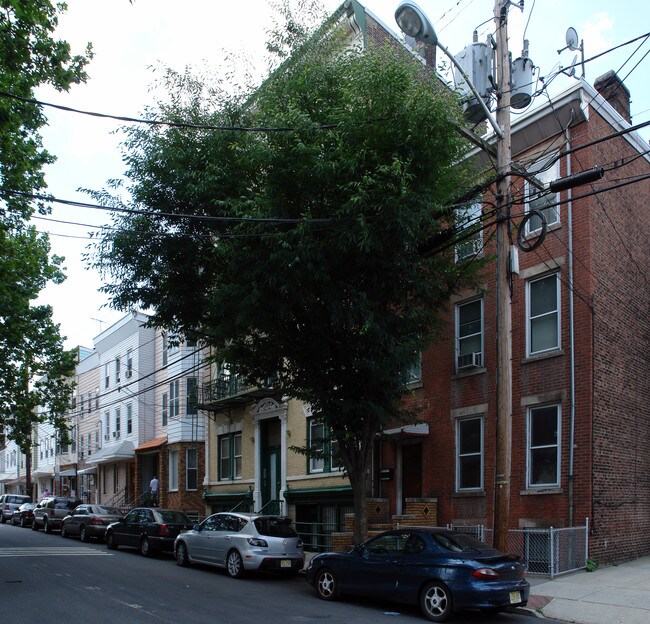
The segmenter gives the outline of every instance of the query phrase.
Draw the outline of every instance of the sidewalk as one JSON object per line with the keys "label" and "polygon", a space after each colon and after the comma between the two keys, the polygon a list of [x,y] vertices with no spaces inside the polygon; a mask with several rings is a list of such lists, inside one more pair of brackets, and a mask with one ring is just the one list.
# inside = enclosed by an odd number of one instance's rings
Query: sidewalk
{"label": "sidewalk", "polygon": [[650,624],[650,555],[639,559],[614,566],[600,568],[594,572],[582,571],[561,576],[551,580],[536,577],[531,575],[527,577],[531,585],[530,597],[527,608],[518,610],[527,613],[579,624]]}

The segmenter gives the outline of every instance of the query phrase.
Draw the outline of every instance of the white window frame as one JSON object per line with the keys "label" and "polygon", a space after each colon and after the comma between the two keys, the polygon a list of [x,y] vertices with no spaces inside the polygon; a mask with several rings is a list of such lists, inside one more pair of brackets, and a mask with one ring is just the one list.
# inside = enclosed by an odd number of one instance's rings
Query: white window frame
{"label": "white window frame", "polygon": [[[527,410],[527,437],[526,460],[526,485],[527,489],[539,489],[556,488],[560,487],[561,453],[561,406],[558,402],[553,404],[529,406]],[[551,444],[538,444],[533,447],[532,434],[532,423],[535,412],[540,412],[549,409],[555,409],[556,413],[556,428],[555,443]],[[534,451],[549,448],[556,448],[555,475],[556,477],[554,482],[532,483],[533,466],[533,459]]]}
{"label": "white window frame", "polygon": [[[556,273],[546,274],[526,281],[526,352],[527,356],[531,356],[559,350],[561,347],[561,297],[559,273],[555,272]],[[555,279],[556,293],[556,305],[555,310],[538,315],[533,318],[531,314],[532,304],[531,286],[536,283],[548,279]],[[555,314],[556,320],[555,324],[557,339],[556,345],[543,349],[533,351],[532,344],[533,333],[532,328],[535,321]]]}
{"label": "white window frame", "polygon": [[[194,491],[198,490],[198,450],[195,448],[186,448],[186,491]],[[190,485],[190,474],[194,474],[194,486]],[[191,457],[193,453],[193,460],[191,463]]]}
{"label": "white window frame", "polygon": [[[456,352],[455,365],[456,371],[462,370],[459,366],[459,359],[461,355],[469,355],[466,353],[462,353],[462,341],[480,335],[480,352],[473,351],[470,353],[479,353],[480,364],[476,367],[484,367],[484,338],[485,334],[484,319],[484,299],[481,297],[458,303],[455,308],[455,328]],[[480,309],[480,332],[461,336],[461,325],[460,320],[461,312],[461,308],[479,303]]]}
{"label": "white window frame", "polygon": [[[465,206],[456,209],[456,228],[460,236],[467,235],[467,230],[476,228],[477,224],[482,222],[483,206],[481,199],[477,200]],[[467,239],[463,240],[455,245],[455,261],[459,262],[472,257],[482,255],[483,251],[483,229],[477,228]]]}
{"label": "white window frame", "polygon": [[337,442],[332,436],[330,431],[324,422],[312,416],[308,418],[307,426],[308,430],[308,448],[312,448],[313,432],[314,427],[322,427],[322,442],[320,448],[316,446],[316,450],[322,453],[323,457],[317,457],[309,456],[309,473],[312,474],[336,472],[340,472],[343,467],[335,465],[335,458],[337,454]]}
{"label": "white window frame", "polygon": [[126,412],[127,434],[131,434],[133,431],[133,408],[131,403],[126,404]]}
{"label": "white window frame", "polygon": [[177,379],[169,383],[169,417],[170,419],[179,417],[180,413],[180,381]]}
{"label": "white window frame", "polygon": [[162,403],[161,410],[161,423],[163,427],[167,426],[168,422],[169,414],[169,408],[168,393],[163,393],[161,399]]}
{"label": "white window frame", "polygon": [[[456,492],[477,491],[483,491],[484,485],[484,419],[482,415],[475,415],[469,417],[456,419],[455,435],[456,441],[455,445],[456,451]],[[465,452],[461,452],[461,431],[462,425],[471,421],[478,421],[480,429],[480,447],[478,451]],[[462,487],[462,457],[479,457],[480,463],[480,481],[479,485],[471,487]]]}
{"label": "white window frame", "polygon": [[178,491],[178,450],[169,450],[169,491]]}
{"label": "white window frame", "polygon": [[[219,481],[227,481],[240,480],[242,477],[242,431],[232,432],[218,437],[218,453]],[[224,461],[227,462],[227,470],[224,471]],[[224,450],[227,450],[227,455],[224,454]]]}
{"label": "white window frame", "polygon": [[[528,214],[532,207],[542,212],[546,218],[546,223],[547,227],[553,226],[560,223],[560,216],[559,193],[553,193],[541,191],[527,180],[524,181],[526,198],[525,207],[525,213]],[[560,177],[560,161],[558,152],[555,152],[541,159],[528,168],[528,172],[533,175],[540,182],[546,185]],[[529,219],[526,224],[525,233],[526,236],[533,236],[537,234],[541,231],[541,222],[538,227],[534,227],[533,219]],[[541,193],[543,194],[537,199],[534,198]],[[558,204],[553,206],[544,208],[552,204]],[[532,196],[532,203],[528,200]],[[548,215],[552,215],[551,220]],[[548,164],[553,163],[547,168]]]}

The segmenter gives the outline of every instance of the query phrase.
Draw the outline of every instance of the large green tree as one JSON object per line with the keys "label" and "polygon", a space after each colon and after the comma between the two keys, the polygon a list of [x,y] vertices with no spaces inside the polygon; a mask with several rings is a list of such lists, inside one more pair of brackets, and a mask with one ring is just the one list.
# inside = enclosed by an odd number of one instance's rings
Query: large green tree
{"label": "large green tree", "polygon": [[64,277],[60,267],[62,259],[51,254],[49,240],[28,222],[35,210],[43,214],[49,212],[48,202],[41,197],[46,187],[43,168],[55,158],[44,149],[39,131],[47,122],[41,106],[34,101],[35,88],[47,84],[59,91],[68,90],[71,85],[85,81],[87,77],[84,68],[91,56],[90,46],[84,55],[72,56],[69,43],[54,38],[59,16],[66,8],[65,3],[55,4],[45,0],[0,0],[0,428],[29,456],[32,423],[37,419],[35,407],[42,407],[39,418],[48,419],[65,435],[64,414],[69,405],[72,389],[67,381],[74,372],[74,355],[64,350],[59,328],[52,320],[52,309],[48,306],[35,304],[38,295],[48,282],[60,282]]}
{"label": "large green tree", "polygon": [[453,226],[452,198],[467,186],[468,172],[459,164],[466,147],[452,127],[458,119],[458,104],[403,50],[391,45],[362,51],[335,48],[337,37],[321,37],[287,59],[255,93],[227,96],[225,91],[209,90],[186,74],[168,73],[169,100],[150,113],[160,120],[182,121],[225,128],[138,127],[129,129],[124,154],[133,204],[125,206],[115,199],[115,188],[96,193],[94,198],[115,207],[113,224],[98,243],[90,260],[111,279],[104,288],[119,310],[135,306],[154,309],[154,323],[206,341],[250,381],[278,377],[283,394],[307,401],[338,441],[338,451],[353,488],[357,540],[366,532],[367,475],[373,442],[385,423],[416,416],[406,400],[409,367],[435,335],[441,310],[453,291],[474,279],[468,266],[455,263],[453,251],[425,254],[418,251]]}

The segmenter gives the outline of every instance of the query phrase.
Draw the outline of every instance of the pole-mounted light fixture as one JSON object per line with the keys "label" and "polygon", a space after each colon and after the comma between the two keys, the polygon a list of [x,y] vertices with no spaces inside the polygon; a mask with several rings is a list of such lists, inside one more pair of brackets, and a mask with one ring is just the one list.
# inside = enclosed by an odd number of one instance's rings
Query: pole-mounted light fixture
{"label": "pole-mounted light fixture", "polygon": [[399,5],[395,12],[395,18],[398,25],[404,34],[426,44],[437,46],[450,60],[459,72],[482,107],[497,136],[503,139],[503,132],[494,119],[486,104],[459,63],[446,47],[439,42],[433,26],[426,15],[418,5],[410,0],[406,0]]}

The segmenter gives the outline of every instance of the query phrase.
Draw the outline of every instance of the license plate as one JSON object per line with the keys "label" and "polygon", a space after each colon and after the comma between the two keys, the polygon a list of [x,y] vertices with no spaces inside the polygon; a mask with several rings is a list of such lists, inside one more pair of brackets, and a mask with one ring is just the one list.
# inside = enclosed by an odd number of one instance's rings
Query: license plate
{"label": "license plate", "polygon": [[509,597],[510,595],[510,603],[513,604],[520,603],[521,601],[521,595],[520,591],[512,591],[514,592],[510,592]]}
{"label": "license plate", "polygon": [[281,568],[291,568],[292,564],[291,560],[286,559],[282,559],[280,563]]}

